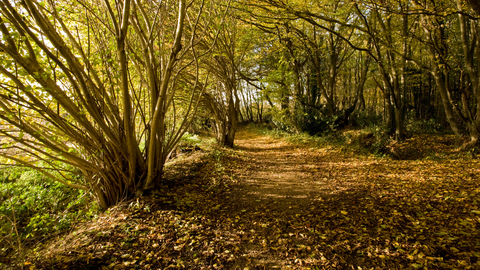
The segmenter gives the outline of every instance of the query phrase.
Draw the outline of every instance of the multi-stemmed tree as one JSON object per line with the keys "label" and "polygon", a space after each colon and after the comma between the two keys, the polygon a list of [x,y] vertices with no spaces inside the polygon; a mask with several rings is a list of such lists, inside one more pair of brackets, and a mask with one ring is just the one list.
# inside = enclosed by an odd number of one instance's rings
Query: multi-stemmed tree
{"label": "multi-stemmed tree", "polygon": [[[161,184],[163,169],[167,157],[186,130],[199,103],[202,92],[207,85],[207,74],[200,69],[200,62],[210,53],[218,31],[204,32],[212,19],[213,1],[145,1],[137,0],[111,1],[106,0],[50,1],[21,0],[17,1],[1,0],[0,5],[0,74],[0,111],[2,143],[2,157],[39,170],[49,176],[71,187],[92,190],[103,209],[124,199],[138,195]],[[84,178],[71,178],[68,167],[82,172]]]}

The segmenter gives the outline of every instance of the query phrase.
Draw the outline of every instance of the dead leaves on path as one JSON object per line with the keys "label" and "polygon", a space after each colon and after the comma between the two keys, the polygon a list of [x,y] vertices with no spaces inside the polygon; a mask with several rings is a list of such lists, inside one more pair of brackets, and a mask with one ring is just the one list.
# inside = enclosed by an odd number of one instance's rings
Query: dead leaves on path
{"label": "dead leaves on path", "polygon": [[[56,242],[57,249],[31,266],[35,268],[100,269],[453,269],[480,269],[480,190],[478,161],[469,159],[453,158],[427,160],[398,161],[361,156],[332,149],[327,151],[300,146],[295,147],[266,137],[261,146],[252,134],[238,150],[218,150],[204,160],[201,166],[185,167],[192,175],[184,177],[184,171],[177,171],[169,176],[176,184],[153,196],[124,204],[69,235],[64,242]],[[280,173],[294,167],[301,177],[283,180],[309,182],[308,188],[292,184],[289,188],[303,188],[307,196],[298,199],[286,196],[266,196],[265,179],[256,179],[256,186],[250,180],[262,171]],[[285,163],[285,168],[276,167],[272,156],[268,156],[268,148],[272,153],[283,154],[278,160]],[[324,183],[317,187],[313,185],[315,181]],[[262,152],[255,150],[264,147]]]}

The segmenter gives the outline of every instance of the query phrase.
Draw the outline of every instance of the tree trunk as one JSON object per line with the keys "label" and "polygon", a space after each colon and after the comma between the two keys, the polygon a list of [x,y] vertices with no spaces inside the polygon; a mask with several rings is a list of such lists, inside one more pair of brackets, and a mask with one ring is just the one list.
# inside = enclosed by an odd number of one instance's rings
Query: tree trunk
{"label": "tree trunk", "polygon": [[[474,117],[470,108],[470,102],[466,95],[463,82],[461,86],[462,92],[462,103],[464,119],[467,125],[470,137],[470,144],[474,145],[478,142],[479,138],[480,110],[480,81],[478,78],[478,72],[476,72],[474,61],[474,54],[472,49],[476,49],[479,56],[480,42],[478,38],[475,23],[471,21],[472,35],[471,40],[468,39],[466,16],[459,12],[460,31],[462,43],[462,47],[465,59],[465,64],[469,79],[473,90],[474,100],[475,102],[473,107],[476,108]],[[457,0],[457,8],[462,12],[462,5],[461,1]]]}
{"label": "tree trunk", "polygon": [[448,122],[452,130],[455,134],[457,138],[457,140],[460,140],[462,136],[462,132],[455,119],[453,110],[451,105],[449,101],[447,90],[445,83],[444,77],[441,72],[436,66],[434,66],[434,70],[432,73],[438,90],[440,94],[442,103],[444,110],[447,122]]}
{"label": "tree trunk", "polygon": [[230,119],[226,122],[228,123],[226,130],[225,139],[223,143],[223,145],[233,148],[234,144],[235,134],[237,129],[238,123],[237,109],[235,108],[237,107],[233,98],[234,93],[232,92],[236,90],[231,90],[232,94],[228,104],[228,119]]}

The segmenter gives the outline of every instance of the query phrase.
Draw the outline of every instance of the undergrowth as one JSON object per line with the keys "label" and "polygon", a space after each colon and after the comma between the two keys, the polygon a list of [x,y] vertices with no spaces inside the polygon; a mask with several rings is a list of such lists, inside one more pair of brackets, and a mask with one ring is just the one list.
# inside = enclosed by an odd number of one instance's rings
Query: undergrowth
{"label": "undergrowth", "polygon": [[[60,183],[47,178],[36,170],[21,167],[9,166],[0,168],[0,266],[7,265],[16,258],[24,256],[26,251],[36,247],[59,234],[68,230],[76,223],[90,220],[98,216],[100,208],[88,191],[72,189]],[[210,137],[186,133],[179,142],[177,160],[178,155],[202,149],[208,148],[213,144]],[[79,174],[70,177],[83,177]]]}
{"label": "undergrowth", "polygon": [[59,233],[68,229],[75,223],[91,219],[97,215],[99,208],[86,191],[72,189],[52,180],[47,178],[38,172],[32,169],[16,167],[6,167],[0,169],[0,259],[0,265],[7,264],[12,257],[23,256],[24,248],[36,245]]}
{"label": "undergrowth", "polygon": [[[403,149],[408,145],[412,148],[418,147],[428,152],[433,150],[424,147],[417,141],[427,140],[425,136],[445,136],[449,133],[441,130],[441,125],[432,120],[411,120],[406,122],[407,126],[407,130],[406,139],[402,142],[395,141],[393,137],[387,133],[384,127],[379,123],[378,119],[357,117],[357,126],[339,130],[331,129],[325,132],[313,136],[306,132],[296,133],[288,132],[271,125],[250,124],[252,131],[275,138],[282,138],[291,143],[303,145],[308,145],[312,147],[317,147],[333,146],[347,152],[352,152],[363,155],[373,155],[380,158],[389,157],[396,159],[408,159],[412,158],[410,153],[404,153]],[[476,148],[466,154],[474,158],[476,157]],[[420,155],[417,157],[425,157],[429,153]],[[411,153],[417,149],[409,149]],[[444,144],[449,142],[441,142]],[[401,150],[399,154],[397,150]],[[436,137],[430,140],[435,140]]]}
{"label": "undergrowth", "polygon": [[307,145],[312,147],[319,148],[327,146],[334,146],[343,150],[344,151],[352,151],[359,154],[364,154],[368,155],[372,154],[379,157],[385,156],[385,150],[390,140],[389,136],[385,135],[381,127],[373,126],[361,129],[347,130],[337,130],[324,133],[320,135],[312,136],[305,132],[301,133],[290,133],[279,129],[269,128],[265,125],[251,124],[253,130],[265,135],[271,136],[274,138],[282,138],[293,144]]}

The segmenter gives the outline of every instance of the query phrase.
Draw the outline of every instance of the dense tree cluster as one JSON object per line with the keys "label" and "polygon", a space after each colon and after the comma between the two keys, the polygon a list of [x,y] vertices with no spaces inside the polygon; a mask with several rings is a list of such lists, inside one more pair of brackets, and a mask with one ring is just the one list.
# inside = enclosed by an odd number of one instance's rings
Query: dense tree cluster
{"label": "dense tree cluster", "polygon": [[343,124],[355,115],[383,116],[386,131],[402,141],[405,135],[405,120],[432,119],[440,123],[447,123],[459,139],[468,133],[469,146],[474,145],[478,142],[479,113],[478,66],[478,24],[476,15],[467,3],[459,1],[292,1],[266,0],[244,2],[242,19],[270,36],[269,46],[263,46],[262,68],[268,70],[268,76],[262,77],[267,86],[262,89],[265,98],[281,105],[281,121],[286,122],[295,130],[305,130],[316,133],[325,128],[321,121]]}

